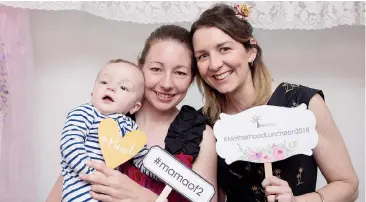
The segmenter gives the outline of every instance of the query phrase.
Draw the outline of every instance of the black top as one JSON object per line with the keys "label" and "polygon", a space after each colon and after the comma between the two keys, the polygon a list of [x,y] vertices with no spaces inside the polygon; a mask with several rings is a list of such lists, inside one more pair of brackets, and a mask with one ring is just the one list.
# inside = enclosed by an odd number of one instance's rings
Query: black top
{"label": "black top", "polygon": [[[188,155],[192,156],[194,161],[198,155],[200,150],[200,145],[202,140],[204,129],[205,131],[208,119],[195,109],[193,107],[186,105],[181,107],[179,112],[173,121],[169,126],[167,135],[164,141],[165,143],[165,148],[169,153],[174,155],[182,153]],[[136,120],[135,114],[129,115],[135,122]]]}
{"label": "black top", "polygon": [[[225,160],[218,156],[218,185],[224,190],[227,195],[227,202],[267,202],[262,185],[261,184],[265,177],[264,170],[264,164],[260,163],[254,163],[242,161],[237,161],[229,165],[226,164]],[[272,163],[273,175],[278,177],[288,182],[295,196],[315,191],[317,178],[317,165],[313,157],[314,156],[297,155],[284,160]],[[276,89],[269,100],[268,105],[287,107],[294,107],[304,103],[308,106],[311,98],[317,93],[321,95],[324,100],[323,92],[320,90],[310,88],[305,86],[286,83],[281,83]]]}
{"label": "black top", "polygon": [[165,139],[165,150],[174,155],[180,154],[181,153],[192,156],[194,161],[199,154],[201,141],[202,141],[203,133],[205,131],[206,127],[207,118],[200,113],[192,107],[187,105],[183,105],[179,113],[169,127],[167,135]]}

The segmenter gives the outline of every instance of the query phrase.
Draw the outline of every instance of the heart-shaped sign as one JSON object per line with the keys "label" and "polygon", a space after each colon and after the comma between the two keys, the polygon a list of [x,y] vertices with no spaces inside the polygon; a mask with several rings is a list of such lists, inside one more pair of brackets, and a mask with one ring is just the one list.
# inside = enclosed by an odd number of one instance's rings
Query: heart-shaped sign
{"label": "heart-shaped sign", "polygon": [[123,137],[122,137],[120,128],[117,122],[110,118],[102,120],[99,126],[98,130],[99,142],[102,153],[107,167],[112,168],[113,169],[127,161],[137,154],[144,146],[147,142],[147,138],[144,132],[138,130],[134,130],[128,133]]}

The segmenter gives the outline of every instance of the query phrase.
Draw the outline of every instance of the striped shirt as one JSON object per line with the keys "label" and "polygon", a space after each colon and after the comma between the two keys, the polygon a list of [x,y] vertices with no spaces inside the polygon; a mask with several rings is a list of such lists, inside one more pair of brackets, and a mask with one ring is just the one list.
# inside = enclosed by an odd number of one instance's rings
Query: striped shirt
{"label": "striped shirt", "polygon": [[[103,162],[104,161],[99,144],[98,135],[98,127],[101,121],[106,118],[112,118],[119,124],[121,131],[121,136],[123,137],[129,132],[138,128],[135,122],[129,117],[122,114],[113,114],[106,116],[100,113],[90,102],[79,106],[71,110],[68,114],[62,133],[60,145],[61,157],[61,163],[63,179],[62,201],[65,202],[90,200],[91,196],[89,194],[90,189],[90,184],[77,178],[80,175],[94,173],[94,169],[86,166],[85,161],[90,159]],[[148,151],[145,144],[145,146],[138,154],[133,157],[133,164],[144,173],[152,177],[156,178],[143,166],[142,161],[144,156]]]}

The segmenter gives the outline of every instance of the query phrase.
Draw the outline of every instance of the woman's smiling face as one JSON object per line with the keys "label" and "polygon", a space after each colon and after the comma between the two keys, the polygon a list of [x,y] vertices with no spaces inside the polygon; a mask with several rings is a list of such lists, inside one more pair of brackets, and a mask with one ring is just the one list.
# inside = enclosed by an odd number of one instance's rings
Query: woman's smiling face
{"label": "woman's smiling face", "polygon": [[159,40],[153,43],[146,57],[145,63],[143,64],[142,69],[145,79],[145,102],[147,102],[155,108],[161,111],[165,111],[174,108],[182,101],[185,96],[192,81],[192,61],[190,51],[185,45],[174,40]]}

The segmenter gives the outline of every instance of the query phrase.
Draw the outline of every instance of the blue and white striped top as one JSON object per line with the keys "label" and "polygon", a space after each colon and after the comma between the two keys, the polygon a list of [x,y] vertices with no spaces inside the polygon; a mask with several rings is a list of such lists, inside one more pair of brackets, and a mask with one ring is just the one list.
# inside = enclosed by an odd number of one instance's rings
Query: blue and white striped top
{"label": "blue and white striped top", "polygon": [[[114,114],[106,116],[100,113],[90,102],[79,106],[73,109],[68,113],[64,128],[63,129],[60,145],[62,173],[64,179],[63,184],[62,201],[81,201],[88,200],[91,198],[89,194],[90,188],[90,184],[79,179],[78,176],[84,174],[89,174],[94,172],[94,169],[86,166],[85,161],[91,159],[104,162],[99,144],[98,135],[98,127],[101,121],[106,118],[111,118],[118,122],[123,137],[129,132],[138,128],[136,123],[129,117],[122,114]],[[145,169],[142,163],[143,158],[148,151],[145,144],[145,146],[137,155],[133,157],[133,164],[144,173],[155,178],[157,178],[146,169]]]}

